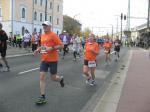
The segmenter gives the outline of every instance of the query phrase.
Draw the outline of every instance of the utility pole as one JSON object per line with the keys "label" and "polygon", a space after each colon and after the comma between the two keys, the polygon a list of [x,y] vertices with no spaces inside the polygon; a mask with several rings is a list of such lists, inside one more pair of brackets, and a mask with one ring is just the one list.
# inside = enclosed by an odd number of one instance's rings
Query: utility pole
{"label": "utility pole", "polygon": [[32,7],[33,5],[32,12],[32,33],[34,30],[34,0],[32,0]]}
{"label": "utility pole", "polygon": [[47,19],[47,0],[45,0],[45,22]]}
{"label": "utility pole", "polygon": [[150,0],[148,0],[148,13],[147,24],[147,28],[149,31],[149,22],[150,16],[149,18],[150,14]]}
{"label": "utility pole", "polygon": [[117,18],[117,21],[116,32],[118,36],[118,16]]}
{"label": "utility pole", "polygon": [[128,8],[127,21],[127,30],[130,31],[130,0],[128,0]]}
{"label": "utility pole", "polygon": [[112,40],[113,38],[113,24],[112,26]]}
{"label": "utility pole", "polygon": [[122,38],[122,25],[123,13],[121,13],[121,40]]}

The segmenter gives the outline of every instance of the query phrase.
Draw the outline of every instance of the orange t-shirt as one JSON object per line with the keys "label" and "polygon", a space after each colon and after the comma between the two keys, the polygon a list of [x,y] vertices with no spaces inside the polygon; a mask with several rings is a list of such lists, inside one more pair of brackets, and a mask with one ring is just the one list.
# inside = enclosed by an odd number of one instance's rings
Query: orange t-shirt
{"label": "orange t-shirt", "polygon": [[99,53],[99,47],[97,43],[96,42],[92,43],[88,42],[85,44],[85,50],[84,59],[90,61],[95,61],[96,60],[96,56],[98,56],[90,50],[92,49],[97,53]]}
{"label": "orange t-shirt", "polygon": [[31,39],[31,43],[34,44],[35,44],[35,36],[33,35]]}
{"label": "orange t-shirt", "polygon": [[[53,32],[49,32],[49,33],[41,35],[41,46],[53,47],[58,45],[62,45],[62,43],[58,36]],[[59,57],[57,50],[53,50],[51,51],[50,51],[46,53],[42,54],[41,59],[43,61],[53,62],[58,61],[58,57]]]}
{"label": "orange t-shirt", "polygon": [[112,45],[113,44],[109,42],[105,42],[103,46],[105,49],[106,51],[107,49],[107,51],[111,49]]}

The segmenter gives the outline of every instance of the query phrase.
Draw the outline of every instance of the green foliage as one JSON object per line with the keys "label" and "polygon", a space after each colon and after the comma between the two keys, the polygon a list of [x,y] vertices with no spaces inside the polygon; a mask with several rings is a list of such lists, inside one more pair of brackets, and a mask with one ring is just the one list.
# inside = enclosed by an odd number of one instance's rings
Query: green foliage
{"label": "green foliage", "polygon": [[75,34],[81,35],[80,34],[81,30],[81,26],[82,26],[78,21],[66,15],[64,15],[63,18],[63,30],[64,30],[68,33],[72,35]]}
{"label": "green foliage", "polygon": [[86,27],[86,29],[85,27],[82,33],[85,37],[89,37],[89,33],[90,35],[92,31],[91,32],[90,28]]}

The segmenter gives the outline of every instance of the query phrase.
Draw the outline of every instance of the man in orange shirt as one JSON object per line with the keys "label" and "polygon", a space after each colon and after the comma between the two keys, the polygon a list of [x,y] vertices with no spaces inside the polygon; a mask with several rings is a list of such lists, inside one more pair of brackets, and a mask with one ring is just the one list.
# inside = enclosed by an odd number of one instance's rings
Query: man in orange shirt
{"label": "man in orange shirt", "polygon": [[39,47],[36,51],[35,49],[35,53],[36,55],[39,51],[42,55],[41,56],[40,74],[40,86],[41,98],[40,96],[36,103],[37,104],[42,104],[46,103],[45,94],[46,78],[46,72],[49,70],[47,69],[51,70],[49,71],[51,75],[51,78],[52,80],[60,82],[61,87],[64,87],[64,81],[62,76],[57,75],[57,66],[58,58],[58,54],[57,50],[63,48],[63,45],[61,41],[57,35],[53,32],[51,30],[51,26],[52,26],[50,22],[48,21],[44,21],[42,25],[44,30],[44,34],[41,37],[41,47]]}
{"label": "man in orange shirt", "polygon": [[109,64],[110,58],[110,53],[112,45],[112,44],[109,40],[109,38],[106,38],[106,39],[103,46],[104,47],[105,57],[105,61],[108,65]]}
{"label": "man in orange shirt", "polygon": [[84,60],[83,73],[85,74],[87,78],[86,83],[90,84],[92,86],[96,84],[95,80],[95,76],[96,62],[96,58],[99,53],[99,48],[98,43],[95,42],[95,38],[94,35],[91,35],[88,41],[88,43],[87,41],[85,45]]}
{"label": "man in orange shirt", "polygon": [[36,32],[33,32],[32,35],[31,39],[32,49],[33,53],[37,48],[38,46],[38,40],[39,42],[38,37]]}

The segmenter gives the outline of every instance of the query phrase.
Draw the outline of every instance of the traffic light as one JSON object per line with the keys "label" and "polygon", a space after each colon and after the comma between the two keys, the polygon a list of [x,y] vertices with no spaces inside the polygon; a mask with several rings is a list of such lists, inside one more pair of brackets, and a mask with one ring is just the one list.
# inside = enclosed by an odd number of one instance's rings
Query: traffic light
{"label": "traffic light", "polygon": [[123,13],[121,13],[121,21],[123,18]]}
{"label": "traffic light", "polygon": [[127,15],[124,15],[124,19],[125,21],[127,17],[125,16]]}

